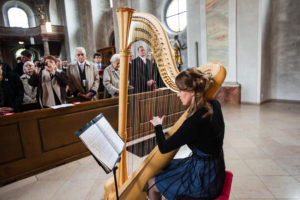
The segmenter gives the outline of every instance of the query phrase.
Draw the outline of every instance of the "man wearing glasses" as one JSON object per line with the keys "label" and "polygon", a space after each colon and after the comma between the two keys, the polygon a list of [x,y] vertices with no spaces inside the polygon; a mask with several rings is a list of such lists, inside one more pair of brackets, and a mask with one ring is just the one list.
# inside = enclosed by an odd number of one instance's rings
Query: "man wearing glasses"
{"label": "man wearing glasses", "polygon": [[75,62],[71,64],[70,65],[67,70],[67,74],[69,79],[69,85],[71,93],[75,98],[75,101],[83,101],[94,100],[98,99],[96,94],[99,86],[99,75],[97,70],[93,63],[86,60],[86,52],[84,48],[82,47],[78,47],[76,48],[75,49],[75,54],[76,62]]}

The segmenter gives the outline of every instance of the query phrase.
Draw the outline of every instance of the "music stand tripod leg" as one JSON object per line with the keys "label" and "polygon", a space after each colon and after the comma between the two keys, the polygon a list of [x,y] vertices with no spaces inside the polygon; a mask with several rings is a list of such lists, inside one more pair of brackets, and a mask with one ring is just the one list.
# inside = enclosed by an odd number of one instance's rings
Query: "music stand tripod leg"
{"label": "music stand tripod leg", "polygon": [[114,178],[115,186],[116,195],[116,199],[119,200],[118,189],[116,175],[116,171],[118,167],[116,165],[113,169]]}

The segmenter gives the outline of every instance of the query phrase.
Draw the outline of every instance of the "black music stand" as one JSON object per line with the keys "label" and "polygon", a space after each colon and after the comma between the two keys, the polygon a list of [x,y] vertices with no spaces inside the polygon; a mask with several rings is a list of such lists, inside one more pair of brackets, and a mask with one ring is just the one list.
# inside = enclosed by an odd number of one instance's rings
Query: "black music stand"
{"label": "black music stand", "polygon": [[116,196],[117,200],[119,200],[118,189],[116,175],[116,170],[119,168],[116,166],[114,166],[113,170],[114,178],[115,186]]}
{"label": "black music stand", "polygon": [[[116,170],[119,168],[115,165],[119,162],[120,162],[121,158],[119,155],[119,158],[112,170],[113,171],[115,186],[116,195],[116,199],[119,200],[118,189],[116,174]],[[104,168],[102,164],[102,163],[99,162],[96,157],[92,154],[92,155],[98,164],[103,168],[106,173],[108,172],[104,169]]]}

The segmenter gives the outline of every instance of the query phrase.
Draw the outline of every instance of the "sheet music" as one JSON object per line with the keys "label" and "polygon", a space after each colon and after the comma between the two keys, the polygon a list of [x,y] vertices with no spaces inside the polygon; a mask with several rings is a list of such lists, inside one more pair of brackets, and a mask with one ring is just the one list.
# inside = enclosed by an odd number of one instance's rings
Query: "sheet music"
{"label": "sheet music", "polygon": [[102,116],[100,120],[99,120],[95,123],[98,127],[103,133],[104,135],[111,144],[115,150],[116,151],[117,151],[119,155],[122,152],[125,145],[124,141],[123,141],[112,127],[109,122],[108,122],[104,116]]}
{"label": "sheet music", "polygon": [[66,107],[70,107],[75,105],[73,104],[61,104],[59,105],[51,106],[52,109],[56,109]]}
{"label": "sheet music", "polygon": [[103,163],[111,170],[112,170],[119,157],[119,152],[118,154],[114,148],[113,148],[111,144],[107,139],[99,128],[94,124],[87,129],[79,136],[82,141],[84,142],[87,147],[99,161]]}

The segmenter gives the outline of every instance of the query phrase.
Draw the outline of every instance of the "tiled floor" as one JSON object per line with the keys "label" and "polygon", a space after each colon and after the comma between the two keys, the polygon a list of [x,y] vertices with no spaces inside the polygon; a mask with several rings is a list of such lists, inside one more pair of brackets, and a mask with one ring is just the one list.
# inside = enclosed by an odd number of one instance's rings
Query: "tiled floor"
{"label": "tiled floor", "polygon": [[[233,172],[234,176],[231,195],[230,199],[235,200],[256,200],[260,199],[269,200],[279,199],[282,200],[293,200],[300,199],[300,104],[290,103],[271,102],[260,105],[245,105],[237,106],[229,105],[223,106],[224,117],[226,124],[226,134],[224,144],[225,157],[227,169]],[[102,169],[97,165],[91,156],[78,160],[9,185],[0,188],[0,199],[3,200],[28,200],[81,200],[86,199],[90,200],[103,199],[103,195],[104,191],[103,186],[105,181],[111,175],[106,175]],[[186,147],[180,153],[183,155],[187,152]],[[133,163],[132,160],[127,163]]]}

